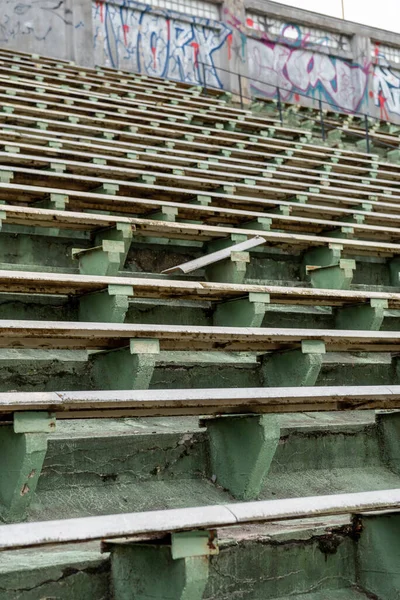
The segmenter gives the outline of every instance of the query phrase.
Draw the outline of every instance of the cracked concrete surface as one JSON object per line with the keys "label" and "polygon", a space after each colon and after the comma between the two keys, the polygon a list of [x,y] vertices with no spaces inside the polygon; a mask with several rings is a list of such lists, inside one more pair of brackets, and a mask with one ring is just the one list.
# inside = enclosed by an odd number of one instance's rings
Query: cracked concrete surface
{"label": "cracked concrete surface", "polygon": [[110,568],[108,555],[101,555],[98,546],[88,545],[77,549],[72,546],[57,549],[8,552],[2,554],[0,565],[0,600],[41,600],[45,599],[70,600],[86,599],[95,600],[109,600],[109,574]]}

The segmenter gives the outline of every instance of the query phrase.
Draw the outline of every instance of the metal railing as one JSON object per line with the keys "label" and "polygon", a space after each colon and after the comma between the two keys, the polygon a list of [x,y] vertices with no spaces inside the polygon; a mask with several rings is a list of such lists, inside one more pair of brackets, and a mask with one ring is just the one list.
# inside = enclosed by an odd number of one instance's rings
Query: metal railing
{"label": "metal railing", "polygon": [[[267,81],[256,79],[246,75],[219,67],[212,66],[213,70],[227,74],[231,77],[238,78],[237,92],[231,92],[238,96],[241,109],[244,110],[246,101],[266,102],[272,106],[275,102],[280,124],[284,126],[285,107],[293,104],[293,102],[282,100],[282,91],[287,94],[288,90]],[[333,112],[359,117],[360,122],[358,126],[363,130],[359,132],[352,130],[351,135],[365,140],[366,152],[371,153],[371,130],[370,121],[375,121],[376,123],[389,122],[369,114],[349,109],[338,108],[336,104],[320,97],[315,99],[314,94],[301,92],[295,89],[291,93],[313,102],[317,102],[317,106],[311,106],[317,111],[318,119],[308,115],[296,114],[299,120],[313,121],[319,125],[320,134],[323,141],[327,140],[329,131],[342,130],[342,124],[335,125],[324,117],[324,106],[328,106]],[[247,80],[249,89],[255,84],[261,84],[273,88],[274,94],[266,97],[255,94],[249,96],[243,93],[243,80]],[[199,83],[203,88],[203,93],[207,94],[210,89],[221,91],[220,87],[213,86],[207,83],[207,70],[211,67],[202,62],[198,62]],[[373,142],[377,145],[391,149],[397,149],[400,144],[400,140],[391,144],[383,140],[374,137]]]}

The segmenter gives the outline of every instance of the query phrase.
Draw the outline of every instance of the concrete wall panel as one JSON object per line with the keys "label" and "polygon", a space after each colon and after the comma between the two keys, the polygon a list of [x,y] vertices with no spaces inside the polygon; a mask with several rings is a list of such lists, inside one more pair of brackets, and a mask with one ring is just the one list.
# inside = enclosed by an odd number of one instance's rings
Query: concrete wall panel
{"label": "concrete wall panel", "polygon": [[[270,97],[277,97],[277,85],[281,90],[281,96],[282,100],[298,102],[302,93],[318,100],[319,98],[332,104],[334,108],[355,111],[361,110],[367,98],[368,71],[363,68],[348,61],[313,50],[302,47],[295,47],[249,38],[248,43],[248,59],[249,71],[253,93]],[[361,80],[361,87],[357,84]]]}
{"label": "concrete wall panel", "polygon": [[[80,64],[90,66],[95,64],[197,84],[204,81],[203,62],[207,85],[226,89],[249,96],[253,93],[276,98],[278,85],[284,101],[315,105],[319,99],[331,104],[334,109],[367,113],[379,118],[400,123],[400,43],[394,34],[280,5],[268,0],[224,0],[220,8],[221,20],[217,21],[161,9],[131,0],[96,1],[78,0],[36,0],[32,3],[15,0],[0,0],[0,46],[12,49],[73,60]],[[264,29],[250,18],[255,14],[266,15]]]}
{"label": "concrete wall panel", "polygon": [[28,52],[52,55],[58,58],[66,58],[66,44],[67,30],[73,28],[72,11],[63,0],[39,0],[35,2],[27,2],[16,0],[0,0],[0,44],[9,48]]}
{"label": "concrete wall panel", "polygon": [[215,87],[223,87],[223,75],[216,68],[223,65],[228,49],[228,40],[231,30],[227,25],[199,17],[191,17],[163,10],[157,10],[147,5],[142,5],[128,0],[125,4],[93,2],[94,55],[96,64],[144,73],[153,76],[164,77],[195,84],[203,80],[203,63],[205,64],[207,83]]}

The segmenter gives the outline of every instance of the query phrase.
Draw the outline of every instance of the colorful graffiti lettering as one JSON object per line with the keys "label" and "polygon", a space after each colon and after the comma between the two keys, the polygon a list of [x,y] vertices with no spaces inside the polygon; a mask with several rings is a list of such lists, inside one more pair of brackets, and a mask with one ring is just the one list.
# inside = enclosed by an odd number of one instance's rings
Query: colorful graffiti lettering
{"label": "colorful graffiti lettering", "polygon": [[138,72],[143,72],[149,75],[173,79],[195,84],[203,81],[205,75],[208,85],[223,88],[221,73],[218,72],[218,59],[220,51],[230,52],[229,37],[231,30],[225,24],[198,17],[189,17],[137,3],[129,0],[120,5],[100,2],[93,3],[94,37],[95,61],[100,64]]}
{"label": "colorful graffiti lettering", "polygon": [[388,67],[376,65],[374,66],[373,83],[373,95],[376,106],[379,107],[380,115],[381,119],[389,120],[389,112],[392,113],[400,114],[400,72],[397,73]]}
{"label": "colorful graffiti lettering", "polygon": [[400,71],[395,71],[390,66],[386,54],[386,49],[393,54],[396,50],[387,48],[376,41],[373,50],[374,60],[373,79],[372,86],[373,90],[369,93],[376,106],[379,108],[379,117],[385,120],[389,120],[389,113],[400,115]]}
{"label": "colorful graffiti lettering", "polygon": [[253,92],[271,97],[275,97],[279,86],[282,99],[291,100],[294,95],[306,94],[312,97],[324,99],[340,109],[355,111],[359,110],[366,96],[368,80],[368,68],[353,64],[344,60],[301,48],[294,48],[280,44],[251,39],[248,42],[248,61]]}
{"label": "colorful graffiti lettering", "polygon": [[262,32],[268,37],[268,41],[285,44],[288,43],[294,46],[311,49],[311,48],[324,47],[346,51],[350,51],[351,49],[349,36],[335,33],[329,31],[287,22],[277,19],[272,18],[266,15],[261,17],[248,13],[246,20],[247,27]]}

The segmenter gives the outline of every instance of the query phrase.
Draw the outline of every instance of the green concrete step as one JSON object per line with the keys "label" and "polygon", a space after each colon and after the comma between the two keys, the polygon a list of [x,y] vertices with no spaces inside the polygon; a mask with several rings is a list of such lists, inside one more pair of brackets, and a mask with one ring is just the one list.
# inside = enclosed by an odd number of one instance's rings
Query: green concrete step
{"label": "green concrete step", "polygon": [[[2,233],[2,244],[0,248],[0,268],[16,270],[36,270],[52,272],[78,272],[80,262],[72,257],[72,248],[88,249],[93,246],[93,242],[86,238],[79,237],[74,233],[60,235],[58,230],[54,231],[38,228],[28,233],[25,227],[23,232],[16,234],[9,231]],[[252,280],[258,280],[261,284],[271,280],[282,282],[290,280],[308,284],[310,277],[305,270],[305,264],[332,264],[323,262],[323,256],[309,253],[295,247],[274,248],[261,247],[253,249],[250,253],[250,260],[242,271],[237,264],[227,270],[228,261],[223,261],[206,269],[199,269],[196,273],[197,277],[205,277],[212,281],[225,281],[235,283],[242,283]],[[172,267],[210,253],[210,247],[191,240],[175,240],[167,238],[134,238],[126,259],[121,260],[119,268],[121,272],[132,274],[143,272],[160,274],[164,269]],[[391,286],[391,273],[388,259],[371,256],[356,256],[356,268],[352,272],[352,285]],[[329,277],[326,283],[319,281],[317,287],[329,286]],[[344,258],[352,260],[354,256],[346,254]]]}
{"label": "green concrete step", "polygon": [[[203,428],[198,428],[198,419],[190,417],[172,418],[79,420],[58,422],[56,432],[49,436],[48,448],[38,485],[27,515],[30,521],[214,504],[234,501],[234,496],[221,486],[210,465],[210,434]],[[257,499],[268,499],[388,489],[400,487],[400,480],[395,457],[396,450],[390,447],[398,429],[390,430],[390,416],[383,415],[383,424],[376,424],[374,411],[343,413],[309,413],[278,416],[281,430],[279,443],[272,457],[272,463]]]}
{"label": "green concrete step", "polygon": [[[247,600],[286,600],[290,597],[299,600],[355,600],[368,599],[389,600],[389,594],[379,595],[379,590],[386,591],[380,575],[375,576],[370,554],[379,551],[380,545],[386,542],[390,523],[366,518],[360,533],[360,541],[354,537],[348,516],[235,527],[218,531],[219,553],[209,557],[208,571],[199,571],[187,566],[187,582],[195,577],[197,582],[196,591],[189,598],[207,600],[224,600],[235,597]],[[84,597],[93,600],[120,600],[134,599],[174,600],[186,597],[174,592],[176,582],[172,575],[177,569],[168,554],[168,541],[139,542],[133,545],[125,542],[108,547],[103,555],[99,553],[99,544],[85,544],[81,546],[51,547],[45,550],[30,550],[6,552],[1,555],[0,574],[0,600],[34,600],[52,598],[59,600],[76,600]],[[382,572],[388,571],[388,564],[384,562]],[[159,579],[154,577],[154,570],[158,571]],[[372,540],[371,533],[378,536]]]}
{"label": "green concrete step", "polygon": [[1,555],[0,564],[0,600],[37,600],[41,599],[76,600],[80,599],[105,600],[109,597],[109,586],[110,568],[108,555],[101,555],[98,543],[83,548],[68,546],[54,549],[6,552]]}
{"label": "green concrete step", "polygon": [[[102,389],[90,350],[11,349],[0,349],[0,392],[13,391],[36,392],[66,390],[73,391]],[[148,389],[186,389],[208,387],[219,388],[228,387],[261,387],[265,384],[262,369],[255,353],[227,353],[220,351],[200,352],[181,352],[165,351],[157,356]],[[397,366],[398,358],[387,352],[377,352],[363,353],[328,352],[322,359],[322,365],[315,385],[357,385],[361,382],[365,385],[396,385],[400,382]]]}

